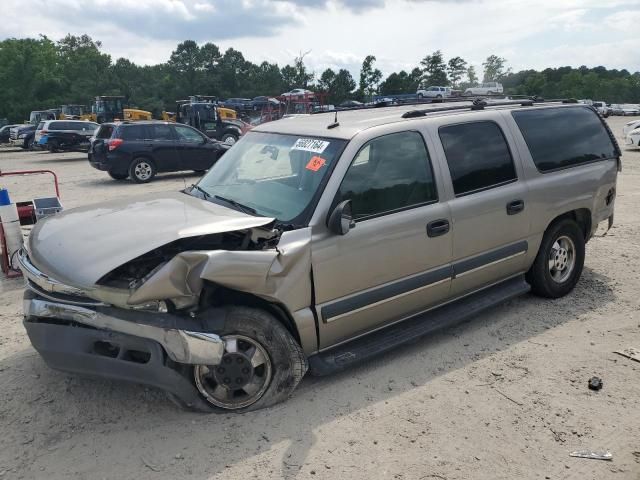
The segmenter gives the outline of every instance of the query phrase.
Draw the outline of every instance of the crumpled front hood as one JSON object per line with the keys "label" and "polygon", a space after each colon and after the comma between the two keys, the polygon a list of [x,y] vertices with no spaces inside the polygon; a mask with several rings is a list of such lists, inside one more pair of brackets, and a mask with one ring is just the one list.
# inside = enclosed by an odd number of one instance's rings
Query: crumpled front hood
{"label": "crumpled front hood", "polygon": [[143,196],[117,200],[69,210],[38,222],[30,235],[28,248],[30,258],[34,265],[52,278],[75,287],[90,288],[101,278],[115,268],[143,254],[181,238],[235,231],[264,226],[273,222],[274,218],[256,217],[179,192],[163,192]]}

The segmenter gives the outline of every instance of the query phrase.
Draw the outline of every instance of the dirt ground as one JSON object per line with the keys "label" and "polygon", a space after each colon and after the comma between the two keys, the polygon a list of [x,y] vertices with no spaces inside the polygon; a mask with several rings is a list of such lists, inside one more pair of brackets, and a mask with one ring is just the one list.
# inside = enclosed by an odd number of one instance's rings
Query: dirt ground
{"label": "dirt ground", "polygon": [[[589,241],[584,274],[573,294],[553,302],[528,295],[491,310],[465,324],[417,342],[351,370],[324,378],[305,378],[291,400],[268,410],[242,415],[204,415],[181,412],[159,392],[139,386],[79,377],[50,370],[31,347],[21,324],[21,280],[0,280],[0,478],[95,479],[216,479],[279,478],[348,479],[640,479],[640,363],[616,355],[612,351],[640,344],[640,151],[624,151],[624,170],[619,177],[615,227],[606,236]],[[0,170],[48,168],[56,171],[60,178],[63,202],[66,208],[142,192],[180,189],[198,179],[195,175],[165,174],[147,186],[115,181],[90,167],[83,154],[30,153],[6,148],[0,151]],[[29,181],[30,192],[6,181],[15,200],[47,195],[52,189],[45,177]],[[569,457],[573,450],[608,450],[614,455],[611,462]],[[588,379],[595,375],[603,378],[604,388],[597,393],[587,388]],[[627,118],[614,117],[608,120],[618,137]]]}

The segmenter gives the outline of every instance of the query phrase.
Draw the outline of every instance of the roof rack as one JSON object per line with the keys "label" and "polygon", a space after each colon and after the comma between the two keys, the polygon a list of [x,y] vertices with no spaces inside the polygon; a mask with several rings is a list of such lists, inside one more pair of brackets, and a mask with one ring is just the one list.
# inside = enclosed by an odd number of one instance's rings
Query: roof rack
{"label": "roof rack", "polygon": [[[488,106],[507,106],[512,105],[531,106],[535,103],[578,103],[577,99],[561,99],[545,100],[543,97],[522,95],[487,95],[485,96],[461,97],[451,97],[443,99],[419,100],[400,102],[393,104],[384,103],[373,105],[365,105],[317,112],[313,112],[314,115],[339,111],[348,111],[381,108],[404,107],[411,105],[453,104],[462,102],[471,103],[471,105],[453,105],[431,108],[423,110],[414,110],[406,112],[401,116],[404,118],[412,118],[425,116],[428,113],[459,110],[481,110]],[[497,97],[504,98],[505,96],[513,100],[493,101],[487,101],[487,99],[492,99]]]}
{"label": "roof rack", "polygon": [[[422,110],[414,110],[408,111],[402,114],[402,118],[409,118],[424,117],[429,113],[433,113],[446,111],[465,110],[484,110],[485,107],[502,106],[512,106],[517,105],[524,106],[532,106],[536,103],[579,103],[574,99],[569,99],[547,100],[537,97],[528,97],[520,99],[487,102],[485,98],[476,98],[471,101],[471,105],[453,105],[442,107],[431,108]],[[460,102],[460,100],[455,101]]]}

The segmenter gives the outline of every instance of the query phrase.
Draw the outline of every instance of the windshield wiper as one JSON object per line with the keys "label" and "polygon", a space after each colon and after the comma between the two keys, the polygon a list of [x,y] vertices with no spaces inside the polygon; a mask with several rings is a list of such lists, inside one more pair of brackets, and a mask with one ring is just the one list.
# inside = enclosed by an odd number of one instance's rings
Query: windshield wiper
{"label": "windshield wiper", "polygon": [[205,199],[211,198],[211,194],[206,191],[197,185],[195,184],[194,183],[191,187],[192,190],[195,189],[202,193],[204,195]]}
{"label": "windshield wiper", "polygon": [[258,215],[257,211],[253,208],[242,204],[232,199],[230,199],[223,197],[219,195],[214,195],[214,198],[225,202],[233,206],[247,214]]}

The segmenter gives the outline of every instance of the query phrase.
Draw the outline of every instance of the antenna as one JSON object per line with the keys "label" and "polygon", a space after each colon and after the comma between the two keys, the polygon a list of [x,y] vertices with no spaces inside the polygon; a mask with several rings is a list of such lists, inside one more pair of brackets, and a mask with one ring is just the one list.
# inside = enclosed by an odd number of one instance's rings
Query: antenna
{"label": "antenna", "polygon": [[327,126],[327,129],[332,129],[337,127],[340,125],[338,121],[338,111],[336,110],[335,112],[334,123],[331,124]]}

